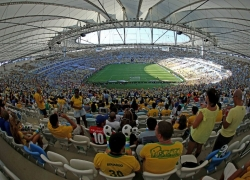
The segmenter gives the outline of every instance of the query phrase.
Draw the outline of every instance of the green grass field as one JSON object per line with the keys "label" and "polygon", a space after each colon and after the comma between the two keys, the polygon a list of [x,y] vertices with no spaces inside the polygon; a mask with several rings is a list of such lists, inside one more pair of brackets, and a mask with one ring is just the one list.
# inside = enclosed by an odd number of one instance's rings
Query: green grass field
{"label": "green grass field", "polygon": [[177,82],[182,82],[182,79],[172,74],[171,74],[169,70],[160,66],[156,64],[113,64],[107,66],[103,69],[96,73],[91,76],[88,80],[88,82],[95,83],[105,83],[109,81],[120,81],[122,80],[130,82],[140,81],[141,82],[148,82],[156,80],[164,81]]}

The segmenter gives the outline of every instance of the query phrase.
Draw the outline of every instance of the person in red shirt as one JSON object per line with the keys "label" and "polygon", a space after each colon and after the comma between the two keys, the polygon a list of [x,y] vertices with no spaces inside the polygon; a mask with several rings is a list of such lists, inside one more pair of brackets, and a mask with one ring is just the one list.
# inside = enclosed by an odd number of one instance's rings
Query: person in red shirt
{"label": "person in red shirt", "polygon": [[105,144],[107,143],[106,138],[106,137],[103,131],[103,127],[104,127],[106,123],[105,123],[107,118],[108,118],[107,116],[99,115],[96,118],[96,126],[90,126],[89,131],[89,132],[91,136],[91,141],[96,144],[103,145],[101,144]]}

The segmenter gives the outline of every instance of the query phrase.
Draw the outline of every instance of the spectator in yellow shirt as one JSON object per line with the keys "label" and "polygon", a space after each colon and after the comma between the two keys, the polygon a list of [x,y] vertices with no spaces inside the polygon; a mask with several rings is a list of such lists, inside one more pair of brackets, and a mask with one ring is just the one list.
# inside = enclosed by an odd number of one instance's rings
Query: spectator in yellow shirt
{"label": "spectator in yellow shirt", "polygon": [[155,143],[149,143],[144,146],[140,152],[141,159],[142,157],[143,159],[143,170],[152,173],[157,174],[161,174],[166,173],[174,169],[181,155],[182,155],[183,147],[182,143],[177,141],[178,142],[172,143],[171,139],[173,132],[173,128],[171,123],[164,121],[160,121],[162,122],[159,122],[155,129],[155,134],[159,142]]}
{"label": "spectator in yellow shirt", "polygon": [[61,138],[68,138],[68,139],[72,137],[72,132],[76,135],[84,135],[82,127],[79,125],[78,125],[65,114],[61,114],[60,116],[65,119],[66,119],[69,124],[70,122],[70,126],[62,125],[59,124],[58,116],[57,114],[53,114],[49,117],[48,128],[49,130],[53,136]]}
{"label": "spectator in yellow shirt", "polygon": [[190,128],[193,124],[193,123],[195,120],[197,115],[198,109],[198,107],[194,106],[192,108],[192,113],[193,115],[189,117],[187,121],[188,123],[188,128]]}
{"label": "spectator in yellow shirt", "polygon": [[146,114],[150,117],[156,117],[160,114],[159,113],[158,109],[154,109],[156,108],[156,103],[153,103],[152,105],[152,109],[148,111],[148,114]]}
{"label": "spectator in yellow shirt", "polygon": [[169,105],[167,104],[165,104],[165,109],[161,111],[161,116],[170,116],[171,112],[171,110],[169,110]]}
{"label": "spectator in yellow shirt", "polygon": [[44,99],[42,95],[41,90],[40,88],[37,88],[37,92],[34,94],[34,98],[37,104],[37,106],[40,110],[40,111],[44,116],[44,118],[47,118],[47,112],[45,108],[45,106]]}
{"label": "spectator in yellow shirt", "polygon": [[83,98],[84,97],[80,96],[79,89],[75,89],[74,93],[76,94],[71,98],[71,107],[74,108],[74,117],[76,118],[77,124],[80,124],[80,119],[82,116],[82,119],[84,123],[85,127],[87,127],[86,114],[86,112],[84,108],[83,107]]}
{"label": "spectator in yellow shirt", "polygon": [[112,177],[119,177],[126,176],[134,172],[139,172],[140,170],[140,165],[138,161],[136,160],[134,156],[126,155],[124,155],[125,146],[126,138],[122,133],[114,133],[116,134],[112,134],[109,140],[109,144],[111,151],[108,153],[99,153],[95,156],[94,160],[94,164],[95,168]]}
{"label": "spectator in yellow shirt", "polygon": [[221,108],[221,103],[217,103],[217,104],[219,108],[219,112],[216,118],[216,122],[222,122],[223,114]]}

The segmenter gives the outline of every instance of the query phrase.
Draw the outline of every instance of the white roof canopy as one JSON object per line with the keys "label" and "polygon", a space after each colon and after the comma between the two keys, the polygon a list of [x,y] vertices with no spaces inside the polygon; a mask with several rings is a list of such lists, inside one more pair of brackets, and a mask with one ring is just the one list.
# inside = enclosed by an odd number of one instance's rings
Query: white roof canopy
{"label": "white roof canopy", "polygon": [[[201,31],[216,40],[216,46],[226,51],[241,54],[245,56],[250,56],[249,46],[250,22],[250,1],[248,0],[149,0],[38,0],[0,0],[0,61],[12,60],[24,57],[50,53],[48,43],[63,32],[86,25],[96,25],[101,22],[114,21],[120,21],[119,28],[123,25],[123,20],[129,21],[135,19],[146,20],[155,23],[161,21],[174,26],[187,27],[195,31]],[[197,42],[195,45],[199,45],[202,41]],[[147,27],[151,27],[150,22]],[[115,24],[112,28],[116,28]],[[211,43],[210,46],[215,45]]]}

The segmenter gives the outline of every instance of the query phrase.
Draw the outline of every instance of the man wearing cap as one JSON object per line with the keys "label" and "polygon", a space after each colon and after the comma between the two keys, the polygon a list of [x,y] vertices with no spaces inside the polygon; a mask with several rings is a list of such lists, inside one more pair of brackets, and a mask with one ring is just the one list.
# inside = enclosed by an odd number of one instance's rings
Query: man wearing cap
{"label": "man wearing cap", "polygon": [[103,127],[104,127],[106,123],[106,119],[108,118],[107,116],[99,115],[96,118],[96,126],[90,126],[89,130],[90,136],[91,134],[91,139],[93,143],[101,145],[104,144],[108,143],[106,141],[106,137],[103,131]]}

